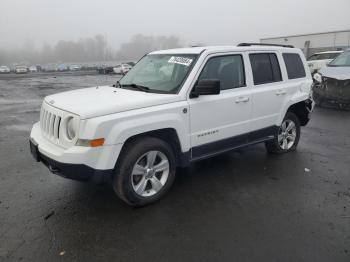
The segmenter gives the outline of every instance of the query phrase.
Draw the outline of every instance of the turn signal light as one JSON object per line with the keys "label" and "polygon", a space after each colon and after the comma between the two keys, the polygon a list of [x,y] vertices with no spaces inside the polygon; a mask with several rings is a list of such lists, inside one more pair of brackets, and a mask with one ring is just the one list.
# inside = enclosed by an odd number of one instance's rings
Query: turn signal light
{"label": "turn signal light", "polygon": [[104,138],[98,138],[100,139],[95,139],[90,141],[90,146],[92,147],[96,147],[103,146],[104,142]]}
{"label": "turn signal light", "polygon": [[92,147],[96,147],[103,146],[104,142],[104,138],[100,138],[98,139],[89,140],[87,139],[78,139],[77,144],[79,146]]}

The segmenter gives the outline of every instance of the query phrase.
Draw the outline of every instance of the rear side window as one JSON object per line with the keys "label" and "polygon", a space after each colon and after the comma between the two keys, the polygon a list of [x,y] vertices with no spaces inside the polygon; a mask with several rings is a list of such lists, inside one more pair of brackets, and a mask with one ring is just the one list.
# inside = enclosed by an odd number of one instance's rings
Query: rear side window
{"label": "rear side window", "polygon": [[276,54],[272,53],[261,53],[257,54],[250,54],[250,60],[252,68],[253,76],[254,80],[254,84],[257,85],[269,83],[282,81],[281,71],[280,68]]}
{"label": "rear side window", "polygon": [[288,78],[291,79],[304,78],[306,75],[303,63],[299,55],[300,54],[290,53],[283,53],[283,57],[286,67],[288,75]]}

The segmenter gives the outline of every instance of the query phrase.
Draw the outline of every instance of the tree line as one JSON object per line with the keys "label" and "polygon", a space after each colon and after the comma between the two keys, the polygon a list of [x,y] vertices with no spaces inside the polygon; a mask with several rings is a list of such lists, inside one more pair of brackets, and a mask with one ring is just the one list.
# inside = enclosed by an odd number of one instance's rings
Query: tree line
{"label": "tree line", "polygon": [[29,43],[24,45],[24,47],[16,50],[0,49],[0,65],[16,63],[23,63],[40,64],[44,63],[71,62],[94,62],[120,60],[136,60],[140,58],[145,54],[155,50],[174,48],[181,46],[180,39],[175,36],[145,36],[141,34],[138,34],[132,37],[128,42],[124,43],[117,49],[111,47],[104,36],[100,34],[93,37],[82,38],[76,41],[59,40],[55,45],[45,44],[39,49],[35,49],[33,45]]}

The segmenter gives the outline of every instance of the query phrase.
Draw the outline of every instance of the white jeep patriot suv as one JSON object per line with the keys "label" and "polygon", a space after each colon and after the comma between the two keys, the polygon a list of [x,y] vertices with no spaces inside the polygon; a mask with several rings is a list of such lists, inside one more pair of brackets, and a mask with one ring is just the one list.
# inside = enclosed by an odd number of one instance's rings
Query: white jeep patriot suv
{"label": "white jeep patriot suv", "polygon": [[301,50],[288,46],[264,45],[244,43],[237,46],[211,47],[196,47],[152,52],[146,55],[114,86],[101,86],[71,91],[48,96],[43,101],[40,116],[40,122],[34,124],[30,136],[30,149],[35,159],[45,164],[51,172],[68,178],[85,181],[110,181],[119,197],[130,205],[139,206],[151,203],[161,198],[169,189],[174,181],[176,168],[188,166],[191,162],[200,160],[241,147],[262,142],[266,144],[267,151],[273,153],[285,153],[296,149],[300,136],[300,127],[307,124],[314,104],[311,95],[312,78],[305,58]]}

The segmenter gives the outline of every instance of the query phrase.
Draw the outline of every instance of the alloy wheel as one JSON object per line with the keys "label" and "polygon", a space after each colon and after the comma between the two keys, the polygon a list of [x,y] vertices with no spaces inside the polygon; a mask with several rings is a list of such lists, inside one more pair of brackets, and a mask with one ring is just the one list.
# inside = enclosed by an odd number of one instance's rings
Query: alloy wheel
{"label": "alloy wheel", "polygon": [[285,119],[279,129],[278,136],[278,141],[280,148],[284,150],[288,150],[293,146],[297,136],[297,129],[295,124],[292,120],[288,119]]}
{"label": "alloy wheel", "polygon": [[170,168],[169,161],[165,154],[159,151],[149,151],[141,156],[135,163],[132,171],[131,180],[134,191],[140,196],[145,197],[149,197],[154,195],[158,193],[164,186],[169,176]]}

